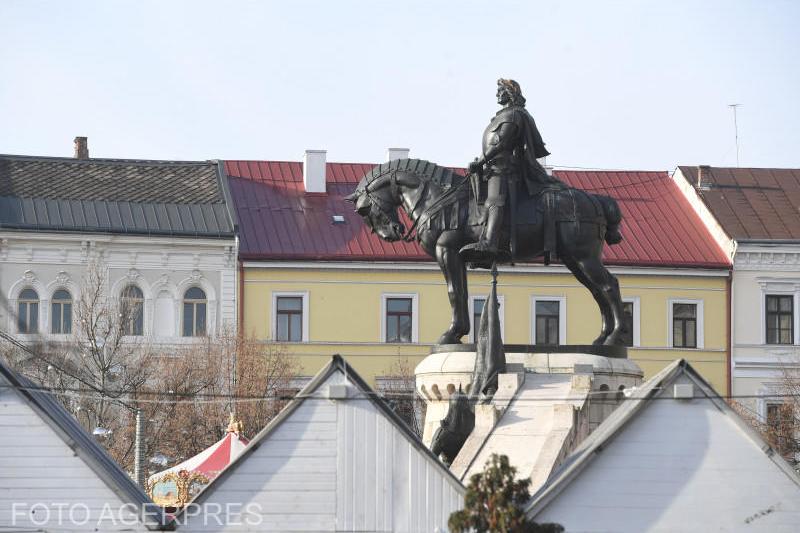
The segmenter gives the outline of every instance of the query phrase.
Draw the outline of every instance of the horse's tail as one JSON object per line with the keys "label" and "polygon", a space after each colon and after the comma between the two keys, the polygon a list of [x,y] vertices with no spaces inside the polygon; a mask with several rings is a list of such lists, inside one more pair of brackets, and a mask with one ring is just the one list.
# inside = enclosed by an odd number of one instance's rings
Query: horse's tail
{"label": "horse's tail", "polygon": [[622,214],[615,199],[611,197],[602,195],[596,195],[602,207],[606,222],[605,242],[610,245],[618,244],[624,239],[620,231],[620,223],[622,219]]}

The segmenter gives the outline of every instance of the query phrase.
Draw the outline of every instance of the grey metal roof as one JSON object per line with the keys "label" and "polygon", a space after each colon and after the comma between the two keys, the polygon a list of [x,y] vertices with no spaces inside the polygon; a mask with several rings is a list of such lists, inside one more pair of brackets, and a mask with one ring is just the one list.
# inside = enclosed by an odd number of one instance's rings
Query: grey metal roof
{"label": "grey metal roof", "polygon": [[227,178],[222,165],[214,161],[195,162],[95,159],[81,160],[62,158],[0,155],[0,228],[35,231],[55,231],[210,237],[232,237],[235,233],[235,222],[230,205]]}
{"label": "grey metal roof", "polygon": [[[430,457],[438,469],[455,483],[457,487],[463,488],[461,481],[424,445],[420,439],[407,425],[371,388],[355,370],[338,354],[334,354],[328,364],[318,372],[316,376],[282,409],[280,413],[267,424],[249,443],[243,452],[233,461],[207,486],[198,495],[192,502],[199,504],[206,500],[216,487],[254,451],[286,420],[290,417],[295,410],[335,372],[342,372],[350,382],[354,384],[374,406],[386,416],[398,430],[405,434],[409,441],[422,453]],[[176,515],[176,519],[179,523],[183,510]]]}
{"label": "grey metal roof", "polygon": [[27,403],[98,476],[108,487],[118,495],[123,502],[136,505],[138,509],[148,509],[146,526],[150,530],[162,530],[172,528],[161,507],[155,504],[145,493],[93,439],[74,418],[49,393],[17,373],[6,364],[0,356],[0,378],[4,378],[15,392]]}
{"label": "grey metal roof", "polygon": [[686,375],[715,406],[729,416],[750,439],[754,441],[787,476],[800,486],[800,477],[778,453],[773,453],[772,449],[754,429],[748,424],[716,393],[711,385],[684,359],[678,359],[666,367],[632,392],[631,399],[619,407],[573,451],[551,475],[547,482],[534,494],[525,509],[527,515],[532,518],[541,511],[566,488],[617,435],[659,395],[666,390],[682,375]]}

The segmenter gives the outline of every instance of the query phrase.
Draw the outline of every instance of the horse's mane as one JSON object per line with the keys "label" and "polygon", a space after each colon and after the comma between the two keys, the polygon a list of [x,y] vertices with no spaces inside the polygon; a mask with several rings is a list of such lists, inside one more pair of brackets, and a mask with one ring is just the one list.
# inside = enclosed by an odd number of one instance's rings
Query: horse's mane
{"label": "horse's mane", "polygon": [[442,187],[447,188],[463,180],[465,178],[448,168],[440,166],[426,160],[416,159],[400,159],[384,163],[376,166],[369,172],[364,177],[368,183],[388,173],[395,171],[403,171],[411,173],[423,180],[434,183]]}

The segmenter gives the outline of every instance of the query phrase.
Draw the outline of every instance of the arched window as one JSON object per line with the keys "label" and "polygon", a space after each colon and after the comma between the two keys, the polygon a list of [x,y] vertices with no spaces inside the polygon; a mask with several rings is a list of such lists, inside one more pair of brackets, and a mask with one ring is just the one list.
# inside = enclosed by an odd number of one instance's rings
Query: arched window
{"label": "arched window", "polygon": [[206,321],[207,301],[205,292],[201,289],[197,287],[192,287],[186,291],[184,295],[183,314],[183,335],[188,337],[205,335],[206,331]]}
{"label": "arched window", "polygon": [[72,327],[72,298],[70,294],[67,290],[60,289],[53,294],[51,305],[51,333],[56,334],[70,334]]}
{"label": "arched window", "polygon": [[19,333],[27,334],[32,333],[38,333],[39,296],[34,289],[27,288],[20,293],[18,300],[18,327]]}
{"label": "arched window", "polygon": [[143,294],[140,288],[134,285],[128,285],[122,292],[121,296],[120,317],[122,330],[124,335],[135,336],[139,336],[143,335],[143,307],[144,299]]}

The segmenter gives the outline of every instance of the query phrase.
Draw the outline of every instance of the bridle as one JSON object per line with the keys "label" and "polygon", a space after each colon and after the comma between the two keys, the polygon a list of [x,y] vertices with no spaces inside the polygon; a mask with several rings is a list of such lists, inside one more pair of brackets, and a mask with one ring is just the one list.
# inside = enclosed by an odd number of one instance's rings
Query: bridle
{"label": "bridle", "polygon": [[[418,240],[419,235],[415,233],[416,229],[422,226],[433,216],[456,199],[456,194],[469,180],[467,176],[460,184],[447,190],[420,214],[415,219],[414,214],[421,204],[429,185],[429,180],[421,179],[422,187],[418,194],[417,199],[407,214],[412,222],[411,226],[400,236],[400,240],[407,242]],[[358,189],[353,193],[358,197],[364,193],[373,205],[377,206],[380,213],[391,220],[389,213],[396,211],[398,205],[393,204],[376,195],[370,187],[384,177],[386,173],[377,176],[366,184],[362,189]],[[392,198],[400,198],[400,191],[397,179],[397,170],[390,170],[389,185]],[[385,187],[381,184],[377,189]]]}

